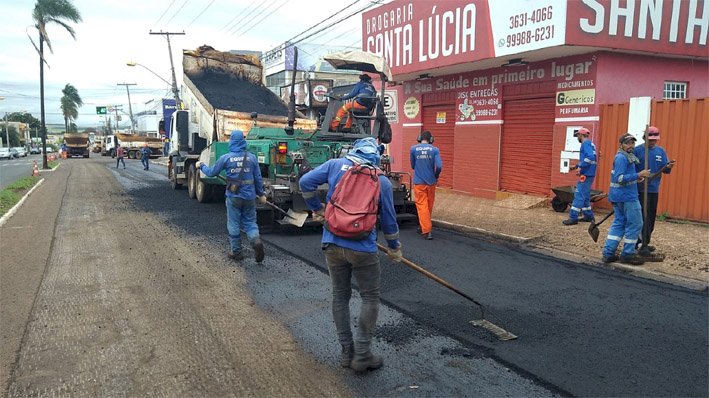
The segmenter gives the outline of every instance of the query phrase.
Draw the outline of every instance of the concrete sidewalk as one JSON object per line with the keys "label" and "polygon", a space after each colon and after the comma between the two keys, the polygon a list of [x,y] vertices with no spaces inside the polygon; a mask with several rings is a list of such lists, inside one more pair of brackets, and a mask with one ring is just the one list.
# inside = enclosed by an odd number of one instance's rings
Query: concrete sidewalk
{"label": "concrete sidewalk", "polygon": [[[657,221],[651,241],[659,252],[667,255],[664,262],[647,263],[642,266],[630,266],[619,263],[603,264],[600,253],[613,217],[599,226],[600,232],[598,242],[594,242],[588,233],[588,223],[580,223],[574,226],[564,226],[561,222],[568,217],[568,213],[558,213],[550,208],[548,199],[519,195],[515,195],[503,200],[489,200],[438,188],[433,216],[435,226],[514,242],[535,250],[561,258],[593,265],[614,267],[641,276],[699,289],[707,289],[709,285],[709,225],[682,221]],[[601,209],[595,213],[599,221],[608,211]]]}

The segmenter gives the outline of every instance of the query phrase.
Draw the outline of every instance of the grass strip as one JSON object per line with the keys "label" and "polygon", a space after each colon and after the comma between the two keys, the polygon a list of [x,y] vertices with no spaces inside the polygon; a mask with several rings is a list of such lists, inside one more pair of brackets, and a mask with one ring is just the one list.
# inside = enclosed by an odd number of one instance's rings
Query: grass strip
{"label": "grass strip", "polygon": [[0,217],[10,210],[22,197],[25,193],[31,189],[40,179],[39,177],[30,176],[24,177],[7,186],[7,187],[0,191]]}

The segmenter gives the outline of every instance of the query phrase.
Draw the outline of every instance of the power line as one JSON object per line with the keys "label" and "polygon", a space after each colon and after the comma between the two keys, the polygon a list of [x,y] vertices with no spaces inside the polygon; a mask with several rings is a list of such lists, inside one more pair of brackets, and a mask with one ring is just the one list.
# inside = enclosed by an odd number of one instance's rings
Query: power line
{"label": "power line", "polygon": [[171,7],[173,5],[176,0],[172,0],[171,2],[165,10],[154,24],[156,26],[163,17]]}
{"label": "power line", "polygon": [[[233,38],[235,39],[240,37],[254,27],[264,20],[266,18],[271,15],[277,11],[290,1],[291,0],[285,0],[283,3],[272,11],[263,16],[261,19],[255,21],[251,24],[244,28],[244,30],[240,34]],[[277,1],[278,0],[274,0],[269,4],[268,8],[269,7]]]}
{"label": "power line", "polygon": [[215,1],[216,0],[211,0],[211,1],[195,18],[183,29],[187,29],[190,26],[212,5]]}
{"label": "power line", "polygon": [[355,0],[355,1],[346,6],[340,10],[319,22],[288,40],[288,41],[295,40],[297,37],[302,35],[319,26],[323,22],[329,19],[334,17],[342,12],[347,9],[358,3],[361,0]]}
{"label": "power line", "polygon": [[[262,0],[256,7],[247,14],[243,15],[242,17],[228,28],[227,34],[232,34],[240,30],[241,26],[239,24],[259,9],[267,0]],[[256,16],[257,17],[262,14],[265,10],[266,9],[262,9]]]}
{"label": "power line", "polygon": [[255,4],[251,4],[245,9],[244,9],[242,13],[238,13],[225,25],[220,29],[220,31],[229,30],[232,25],[232,24],[235,20],[241,16],[243,20],[244,14]]}
{"label": "power line", "polygon": [[179,8],[172,16],[164,25],[167,26],[182,9],[186,4],[189,0],[185,0],[181,6]]}

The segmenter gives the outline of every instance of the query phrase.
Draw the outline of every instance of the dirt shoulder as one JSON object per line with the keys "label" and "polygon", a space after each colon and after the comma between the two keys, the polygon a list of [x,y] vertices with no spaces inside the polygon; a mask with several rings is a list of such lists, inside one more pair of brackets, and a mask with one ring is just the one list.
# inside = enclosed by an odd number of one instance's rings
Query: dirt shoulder
{"label": "dirt shoulder", "polygon": [[[495,236],[514,241],[559,257],[600,266],[609,266],[601,263],[601,252],[612,218],[599,226],[600,232],[598,242],[594,242],[588,234],[588,223],[580,223],[574,226],[564,226],[560,223],[568,217],[568,213],[557,213],[547,206],[538,208],[520,209],[500,201],[483,199],[448,190],[438,189],[436,195],[436,200],[433,216],[440,226]],[[667,256],[664,262],[647,263],[639,268],[616,263],[609,265],[643,276],[702,289],[709,286],[709,225],[687,222],[657,221],[652,238],[657,250]],[[598,220],[607,213],[600,211],[595,214]]]}

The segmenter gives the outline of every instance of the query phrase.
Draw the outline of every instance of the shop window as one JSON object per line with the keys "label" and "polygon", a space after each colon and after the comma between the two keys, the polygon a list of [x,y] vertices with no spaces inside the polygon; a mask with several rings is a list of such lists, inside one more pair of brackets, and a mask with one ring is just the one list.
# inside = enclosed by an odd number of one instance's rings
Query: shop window
{"label": "shop window", "polygon": [[664,81],[663,99],[682,99],[687,98],[687,82]]}

